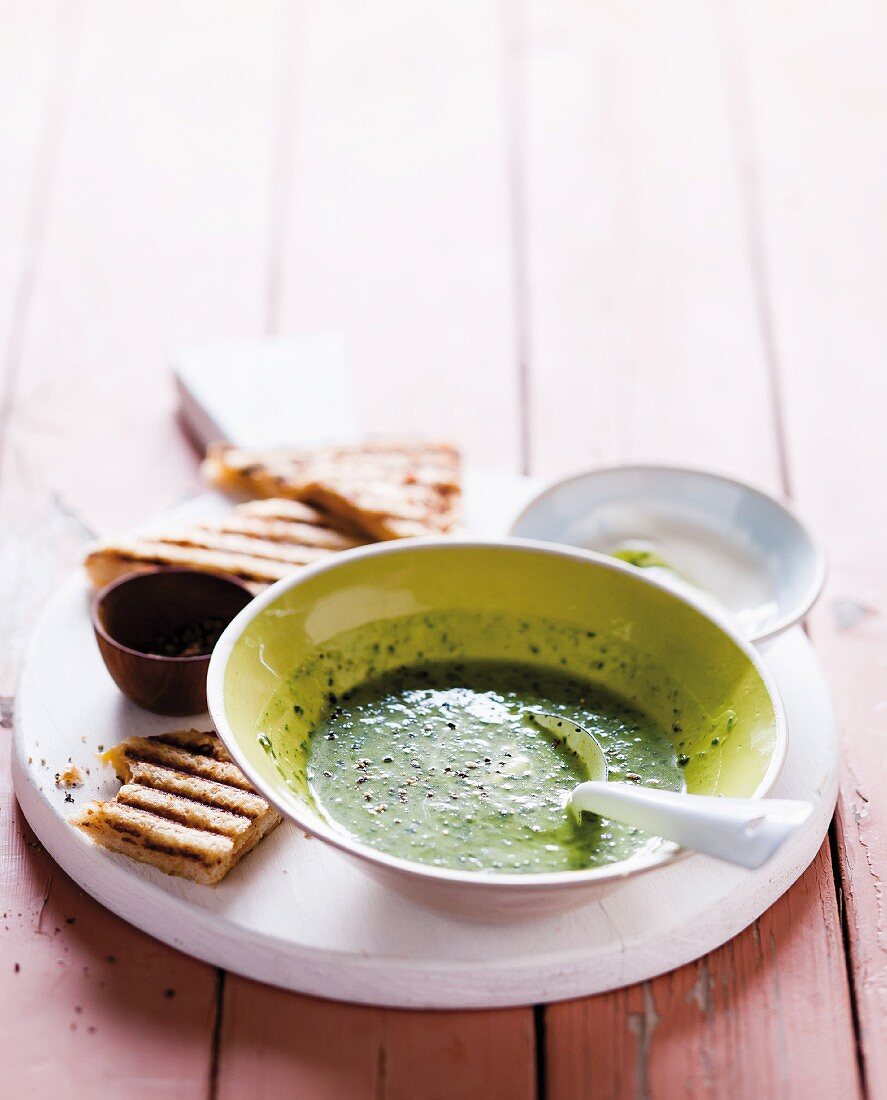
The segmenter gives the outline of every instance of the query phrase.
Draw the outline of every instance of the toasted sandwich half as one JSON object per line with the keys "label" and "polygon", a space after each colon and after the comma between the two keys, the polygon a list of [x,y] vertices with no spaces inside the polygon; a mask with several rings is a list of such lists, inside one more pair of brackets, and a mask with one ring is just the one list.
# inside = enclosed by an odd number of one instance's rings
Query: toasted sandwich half
{"label": "toasted sandwich half", "polygon": [[147,738],[131,738],[103,754],[123,784],[113,800],[88,802],[70,821],[110,850],[155,867],[164,872],[205,884],[217,884],[245,854],[281,822],[280,815],[257,793],[229,757],[216,734],[189,729]]}
{"label": "toasted sandwich half", "polygon": [[93,547],[87,555],[85,566],[94,585],[99,587],[125,574],[165,566],[177,566],[233,576],[248,583],[255,591],[287,575],[300,566],[319,560],[334,552],[364,544],[366,539],[315,507],[288,499],[251,501],[238,506],[224,516],[185,527],[180,530],[168,530],[149,536],[108,541]]}
{"label": "toasted sandwich half", "polygon": [[312,504],[375,540],[447,533],[458,525],[460,502],[460,457],[456,448],[447,443],[395,440],[303,450],[244,451],[226,444],[210,445],[202,472],[210,483],[222,489],[263,497],[287,498]]}

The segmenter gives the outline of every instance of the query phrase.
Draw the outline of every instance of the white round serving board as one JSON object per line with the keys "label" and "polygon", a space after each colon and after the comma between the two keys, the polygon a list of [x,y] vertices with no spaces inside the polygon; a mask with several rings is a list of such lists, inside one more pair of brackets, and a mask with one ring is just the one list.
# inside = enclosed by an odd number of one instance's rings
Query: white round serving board
{"label": "white round serving board", "polygon": [[[78,803],[96,797],[112,798],[118,781],[94,759],[100,745],[189,725],[209,729],[207,715],[183,720],[152,716],[122,698],[107,675],[91,633],[86,578],[75,574],[60,588],[45,610],[30,640],[17,697],[13,767],[16,793],[28,821],[45,848],[81,887],[118,915],[166,943],[213,964],[271,984],[333,999],[409,1008],[493,1007],[554,1001],[606,991],[649,978],[689,962],[727,941],[768,908],[810,865],[827,831],[837,795],[837,734],[828,687],[808,640],[798,628],[768,644],[765,651],[785,701],[790,737],[788,759],[773,795],[814,800],[817,808],[805,826],[767,866],[752,873],[697,855],[628,882],[600,900],[558,915],[506,923],[486,923],[457,918],[426,907],[376,883],[342,855],[285,822],[215,888],[171,877],[98,847],[65,820]],[[477,474],[467,480],[468,516],[473,533],[498,536],[535,486],[525,479]],[[88,774],[69,804],[53,780],[70,759]],[[208,496],[186,506],[191,513],[218,507]]]}

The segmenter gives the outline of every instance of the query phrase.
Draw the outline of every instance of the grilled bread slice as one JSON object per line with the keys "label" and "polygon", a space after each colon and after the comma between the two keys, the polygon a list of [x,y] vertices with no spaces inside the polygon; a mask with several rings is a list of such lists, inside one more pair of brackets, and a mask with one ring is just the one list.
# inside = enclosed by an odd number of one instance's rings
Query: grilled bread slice
{"label": "grilled bread slice", "polygon": [[233,576],[246,582],[256,591],[290,573],[293,569],[320,559],[333,552],[361,545],[366,538],[331,521],[330,517],[316,508],[295,501],[269,499],[239,505],[226,515],[175,531],[162,532],[153,536],[110,541],[94,547],[87,556],[85,566],[92,581],[98,588],[125,574],[167,565],[179,566]]}
{"label": "grilled bread slice", "polygon": [[102,846],[171,874],[205,884],[218,883],[232,867],[281,821],[279,814],[256,792],[228,756],[216,734],[193,730],[172,732],[155,737],[129,739],[105,753],[102,759],[112,765],[123,784],[113,800],[88,802],[71,820]]}
{"label": "grilled bread slice", "polygon": [[263,497],[287,498],[312,504],[372,538],[382,540],[422,535],[447,533],[457,525],[460,501],[460,458],[457,449],[446,443],[398,441],[384,441],[307,450],[278,450],[251,453],[225,444],[210,445],[202,472],[210,483],[223,489]]}

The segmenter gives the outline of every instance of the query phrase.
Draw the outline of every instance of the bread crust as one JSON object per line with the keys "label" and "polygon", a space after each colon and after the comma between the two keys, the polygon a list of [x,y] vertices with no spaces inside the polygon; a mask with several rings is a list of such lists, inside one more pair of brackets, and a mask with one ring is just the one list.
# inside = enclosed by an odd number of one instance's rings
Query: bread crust
{"label": "bread crust", "polygon": [[221,489],[258,496],[289,499],[314,506],[376,540],[382,540],[450,532],[458,526],[460,507],[460,457],[457,449],[448,443],[400,440],[391,440],[309,450],[246,451],[223,443],[210,446],[202,470],[208,482]]}
{"label": "bread crust", "polygon": [[281,821],[280,815],[253,787],[233,763],[215,733],[185,729],[149,738],[132,738],[108,750],[101,759],[112,766],[123,784],[113,800],[87,802],[70,820],[101,846],[170,874],[204,884],[216,884]]}
{"label": "bread crust", "polygon": [[171,529],[148,536],[111,540],[92,546],[85,559],[85,569],[94,587],[102,587],[121,576],[165,566],[176,566],[235,577],[247,583],[254,592],[290,574],[296,568],[324,558],[332,553],[362,545],[367,539],[333,520],[317,508],[296,501],[271,499],[251,502],[237,506],[225,515],[175,530]]}

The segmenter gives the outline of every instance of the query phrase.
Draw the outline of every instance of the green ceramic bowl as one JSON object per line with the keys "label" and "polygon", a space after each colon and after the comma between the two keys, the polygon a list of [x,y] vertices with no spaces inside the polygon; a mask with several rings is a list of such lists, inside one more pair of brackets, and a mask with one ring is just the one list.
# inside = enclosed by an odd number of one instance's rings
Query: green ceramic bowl
{"label": "green ceramic bowl", "polygon": [[[585,551],[521,540],[461,541],[447,539],[386,543],[339,554],[273,585],[239,614],[223,634],[212,655],[207,689],[210,712],[230,753],[255,785],[291,822],[356,859],[366,871],[431,903],[491,915],[537,911],[578,904],[634,875],[664,866],[684,854],[676,845],[658,839],[622,863],[585,870],[538,874],[506,874],[442,869],[388,855],[339,831],[315,810],[307,784],[305,743],[310,724],[327,702],[319,686],[299,685],[300,716],[287,699],[286,680],[317,651],[365,625],[432,610],[468,611],[488,622],[515,616],[555,619],[595,635],[572,654],[570,670],[634,700],[668,729],[675,704],[682,711],[687,788],[692,792],[743,797],[766,795],[783,765],[787,739],[784,715],[773,681],[755,650],[729,625],[620,562]],[[489,629],[459,639],[464,658],[514,658],[517,641],[512,631]],[[340,693],[366,678],[369,650],[354,644],[334,688]],[[402,649],[388,659],[393,667],[410,660]],[[426,639],[424,660],[434,660],[433,642]],[[385,651],[375,658],[377,672],[385,671]],[[532,660],[546,665],[544,647]]]}

